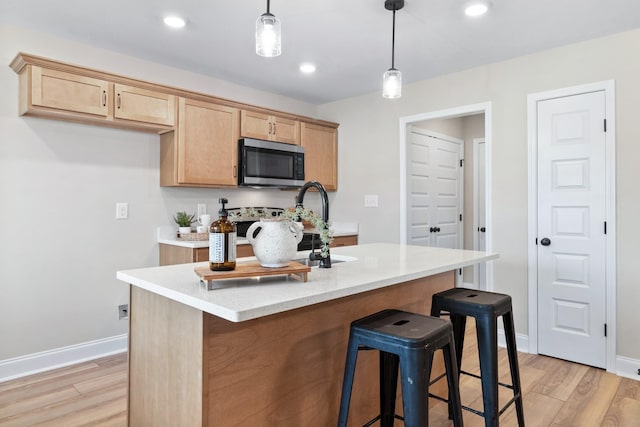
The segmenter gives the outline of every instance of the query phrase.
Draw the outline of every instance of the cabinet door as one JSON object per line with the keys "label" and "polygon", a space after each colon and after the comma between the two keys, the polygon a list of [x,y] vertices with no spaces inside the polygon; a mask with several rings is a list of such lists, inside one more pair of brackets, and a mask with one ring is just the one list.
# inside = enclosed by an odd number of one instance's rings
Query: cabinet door
{"label": "cabinet door", "polygon": [[272,126],[270,120],[270,116],[266,114],[251,111],[241,110],[241,124],[240,133],[241,137],[253,138],[269,140],[271,136],[271,130]]}
{"label": "cabinet door", "polygon": [[305,150],[305,181],[318,181],[329,191],[337,191],[337,129],[323,126],[309,124],[303,122],[301,125],[301,145]]}
{"label": "cabinet door", "polygon": [[193,262],[198,262],[209,261],[209,248],[207,247],[205,248],[198,248],[194,249],[194,258]]}
{"label": "cabinet door", "polygon": [[114,118],[171,126],[175,125],[175,96],[159,92],[118,84],[114,84],[115,98]]}
{"label": "cabinet door", "polygon": [[36,66],[32,66],[31,85],[31,104],[35,106],[52,108],[72,112],[89,114],[105,118],[109,115],[109,85],[107,81],[82,76],[66,72],[46,69]]}
{"label": "cabinet door", "polygon": [[274,116],[272,116],[272,139],[276,141],[296,145],[300,145],[300,126],[298,121]]}
{"label": "cabinet door", "polygon": [[177,156],[179,184],[209,185],[222,186],[237,186],[237,163],[238,129],[239,111],[235,108],[209,103],[180,98],[179,102],[178,125],[178,152]]}
{"label": "cabinet door", "polygon": [[237,258],[245,257],[254,256],[253,247],[249,244],[244,244],[240,245],[237,245],[236,250]]}
{"label": "cabinet door", "polygon": [[285,118],[252,111],[241,110],[241,126],[240,133],[241,137],[255,138],[260,139],[299,145],[300,126],[298,121]]}

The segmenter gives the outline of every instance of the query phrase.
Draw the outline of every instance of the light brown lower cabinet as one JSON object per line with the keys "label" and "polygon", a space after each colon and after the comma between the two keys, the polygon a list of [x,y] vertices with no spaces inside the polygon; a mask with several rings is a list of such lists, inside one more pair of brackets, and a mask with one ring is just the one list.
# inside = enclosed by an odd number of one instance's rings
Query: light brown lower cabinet
{"label": "light brown lower cabinet", "polygon": [[358,236],[356,235],[349,235],[347,236],[339,236],[335,237],[330,245],[331,248],[335,247],[348,246],[353,246],[358,244]]}
{"label": "light brown lower cabinet", "polygon": [[[159,266],[187,263],[209,261],[209,247],[197,248],[191,248],[159,243]],[[252,256],[254,255],[250,244],[244,244],[236,246],[237,258]]]}

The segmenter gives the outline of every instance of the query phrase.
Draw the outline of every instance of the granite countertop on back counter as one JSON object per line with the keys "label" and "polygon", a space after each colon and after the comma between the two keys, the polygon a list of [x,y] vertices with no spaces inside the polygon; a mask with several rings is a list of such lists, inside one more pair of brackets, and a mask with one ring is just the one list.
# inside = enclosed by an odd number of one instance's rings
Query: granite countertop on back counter
{"label": "granite countertop on back counter", "polygon": [[[208,240],[198,241],[181,240],[177,239],[176,234],[175,227],[171,226],[167,227],[158,227],[158,243],[191,248],[204,248],[209,246]],[[358,235],[358,223],[350,222],[333,222],[332,227],[334,231],[334,237]],[[247,239],[243,238],[239,238],[236,243],[239,245],[248,245],[249,243]]]}

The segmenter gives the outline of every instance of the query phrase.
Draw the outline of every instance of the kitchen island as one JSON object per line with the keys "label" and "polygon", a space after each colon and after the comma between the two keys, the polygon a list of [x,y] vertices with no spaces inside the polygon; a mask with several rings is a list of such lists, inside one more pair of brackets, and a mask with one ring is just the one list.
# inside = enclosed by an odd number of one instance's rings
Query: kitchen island
{"label": "kitchen island", "polygon": [[[456,269],[497,258],[497,254],[390,244],[367,244],[334,249],[331,253],[350,261],[337,263],[330,269],[312,269],[306,283],[282,276],[225,281],[222,289],[208,291],[200,284],[193,268],[207,263],[183,264],[117,272],[117,278],[131,284],[129,351],[129,426],[321,426],[336,425],[347,340],[351,321],[388,307],[429,314],[431,294],[455,286]],[[378,413],[377,354],[364,352],[359,359],[350,418],[355,423],[372,417]]]}

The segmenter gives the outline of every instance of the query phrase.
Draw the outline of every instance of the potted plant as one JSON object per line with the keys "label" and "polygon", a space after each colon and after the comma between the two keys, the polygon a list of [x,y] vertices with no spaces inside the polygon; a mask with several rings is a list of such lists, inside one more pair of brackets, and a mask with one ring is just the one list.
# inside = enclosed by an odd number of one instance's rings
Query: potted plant
{"label": "potted plant", "polygon": [[179,234],[186,234],[191,233],[191,225],[195,220],[195,215],[191,214],[188,214],[184,211],[180,212],[177,212],[176,216],[174,216],[174,221],[178,224],[179,228]]}

